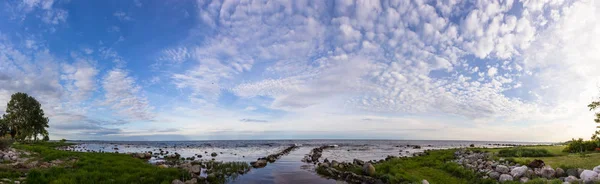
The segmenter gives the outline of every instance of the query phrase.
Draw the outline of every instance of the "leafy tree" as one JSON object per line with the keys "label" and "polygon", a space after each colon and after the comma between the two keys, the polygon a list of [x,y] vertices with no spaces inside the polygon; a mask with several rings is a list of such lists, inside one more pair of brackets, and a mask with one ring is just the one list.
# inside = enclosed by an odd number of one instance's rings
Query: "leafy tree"
{"label": "leafy tree", "polygon": [[19,92],[12,95],[11,99],[7,105],[6,112],[0,126],[2,132],[8,132],[12,138],[20,141],[25,140],[38,140],[38,136],[47,136],[48,134],[47,129],[49,120],[45,115],[40,103],[34,98],[24,93]]}

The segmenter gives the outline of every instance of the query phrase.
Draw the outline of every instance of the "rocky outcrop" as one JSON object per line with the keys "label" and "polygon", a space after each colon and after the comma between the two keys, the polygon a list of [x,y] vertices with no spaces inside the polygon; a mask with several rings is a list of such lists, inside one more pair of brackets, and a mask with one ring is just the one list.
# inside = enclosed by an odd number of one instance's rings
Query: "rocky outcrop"
{"label": "rocky outcrop", "polygon": [[327,146],[322,146],[312,149],[311,152],[302,159],[302,162],[309,163],[314,163],[314,164],[318,163],[320,158],[322,155],[323,150],[330,148],[334,148],[337,146],[333,145],[325,145]]}
{"label": "rocky outcrop", "polygon": [[292,145],[277,153],[269,155],[266,157],[260,158],[256,160],[258,161],[252,162],[251,161],[250,165],[255,168],[261,168],[266,166],[267,164],[267,162],[272,163],[274,162],[283,156],[288,154],[293,150],[298,148],[298,146],[296,145]]}

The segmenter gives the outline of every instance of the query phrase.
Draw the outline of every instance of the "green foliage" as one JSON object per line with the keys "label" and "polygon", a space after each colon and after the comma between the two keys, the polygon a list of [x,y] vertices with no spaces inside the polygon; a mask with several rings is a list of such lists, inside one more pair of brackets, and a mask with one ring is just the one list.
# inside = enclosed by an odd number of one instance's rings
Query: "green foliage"
{"label": "green foliage", "polygon": [[496,181],[481,179],[481,176],[474,172],[466,169],[457,164],[449,161],[455,159],[454,154],[455,150],[437,150],[426,152],[429,153],[423,156],[404,158],[396,158],[374,165],[376,169],[376,176],[380,178],[384,179],[390,183],[406,183],[419,182],[424,179],[428,180],[431,183],[493,183]]}
{"label": "green foliage", "polygon": [[49,136],[48,135],[44,135],[43,140],[44,141],[49,141]]}
{"label": "green foliage", "polygon": [[590,140],[584,140],[581,138],[577,139],[573,139],[565,144],[567,144],[567,145],[563,151],[566,152],[573,153],[591,151],[595,151],[599,142],[599,140],[598,139]]}
{"label": "green foliage", "polygon": [[13,140],[11,140],[7,138],[0,138],[0,150],[4,150],[8,148],[13,144]]}
{"label": "green foliage", "polygon": [[34,98],[24,93],[19,92],[12,95],[10,100],[7,105],[5,113],[1,122],[0,120],[0,132],[5,134],[10,133],[11,137],[19,141],[28,140],[37,140],[39,136],[47,136],[48,134],[47,130],[49,121],[41,107],[41,104]]}
{"label": "green foliage", "polygon": [[60,166],[47,169],[39,169],[31,170],[27,176],[27,183],[171,183],[172,180],[177,179],[183,180],[191,177],[188,173],[182,170],[173,168],[159,168],[139,159],[134,158],[129,155],[110,153],[93,153],[71,152],[54,149],[57,147],[71,145],[67,143],[53,142],[39,142],[32,144],[23,144],[15,145],[16,148],[27,150],[34,153],[45,161],[49,161],[58,159],[65,160],[78,160],[71,166]]}
{"label": "green foliage", "polygon": [[514,148],[500,150],[498,153],[498,156],[503,157],[544,157],[553,156],[548,150],[544,149],[539,149],[523,148],[518,147]]}
{"label": "green foliage", "polygon": [[63,139],[60,140],[60,143],[65,143],[67,140],[63,138]]}

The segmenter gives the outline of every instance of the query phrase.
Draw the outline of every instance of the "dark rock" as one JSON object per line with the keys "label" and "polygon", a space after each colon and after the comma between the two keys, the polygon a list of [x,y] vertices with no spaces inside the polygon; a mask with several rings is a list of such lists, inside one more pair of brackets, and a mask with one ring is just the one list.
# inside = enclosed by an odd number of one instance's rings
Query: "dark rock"
{"label": "dark rock", "polygon": [[218,154],[215,152],[211,153],[212,158],[213,157],[216,157]]}
{"label": "dark rock", "polygon": [[569,176],[574,176],[578,177],[579,175],[577,169],[567,169],[566,173],[568,177]]}
{"label": "dark rock", "polygon": [[527,166],[530,168],[541,168],[546,165],[545,164],[542,160],[536,159],[535,160],[528,164]]}
{"label": "dark rock", "polygon": [[267,161],[265,160],[258,160],[255,162],[253,162],[249,163],[253,166],[251,167],[258,168],[262,168],[266,166],[267,165]]}

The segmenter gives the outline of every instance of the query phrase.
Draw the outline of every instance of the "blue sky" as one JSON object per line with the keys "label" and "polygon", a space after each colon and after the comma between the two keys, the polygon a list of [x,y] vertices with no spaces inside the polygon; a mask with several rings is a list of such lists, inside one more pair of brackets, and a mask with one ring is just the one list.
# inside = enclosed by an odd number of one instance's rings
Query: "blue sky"
{"label": "blue sky", "polygon": [[390,139],[445,139],[535,141],[560,141],[576,137],[588,137],[594,130],[593,115],[585,106],[598,96],[599,74],[594,69],[600,67],[600,26],[596,17],[600,17],[600,5],[594,1],[576,0],[406,1],[151,1],[138,0],[126,1],[10,0],[0,4],[0,113],[13,92],[27,92],[40,100],[50,120],[50,138],[123,140],[280,139],[341,138]]}

